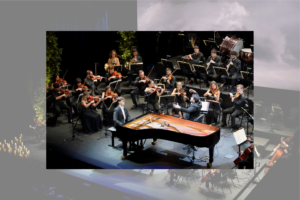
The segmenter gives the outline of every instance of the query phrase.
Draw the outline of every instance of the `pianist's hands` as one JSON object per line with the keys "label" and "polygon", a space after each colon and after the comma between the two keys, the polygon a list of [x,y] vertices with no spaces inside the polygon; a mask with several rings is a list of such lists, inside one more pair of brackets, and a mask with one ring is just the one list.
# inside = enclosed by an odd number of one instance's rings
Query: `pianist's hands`
{"label": "pianist's hands", "polygon": [[173,104],[173,107],[177,109],[178,109],[182,108],[177,104]]}

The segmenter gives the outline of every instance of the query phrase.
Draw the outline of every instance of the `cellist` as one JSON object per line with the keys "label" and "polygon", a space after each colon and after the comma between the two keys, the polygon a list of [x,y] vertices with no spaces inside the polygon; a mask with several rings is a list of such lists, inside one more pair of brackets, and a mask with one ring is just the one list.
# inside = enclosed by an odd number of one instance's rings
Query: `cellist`
{"label": "cellist", "polygon": [[241,160],[238,164],[238,168],[240,169],[244,169],[245,166],[246,168],[247,169],[253,169],[254,164],[253,166],[254,159],[253,154],[254,149],[254,145],[253,141],[249,138],[246,139],[251,143],[251,152],[249,153],[247,158],[243,160]]}

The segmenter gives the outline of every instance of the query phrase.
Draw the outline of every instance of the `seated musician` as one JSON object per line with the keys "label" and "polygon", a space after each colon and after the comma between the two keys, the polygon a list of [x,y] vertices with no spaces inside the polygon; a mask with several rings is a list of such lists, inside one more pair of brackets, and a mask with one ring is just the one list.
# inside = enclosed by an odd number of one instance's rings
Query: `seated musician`
{"label": "seated musician", "polygon": [[52,90],[52,96],[54,100],[54,110],[55,114],[54,119],[54,124],[56,124],[57,120],[58,117],[62,109],[66,109],[68,112],[68,123],[72,123],[71,121],[71,117],[72,109],[68,105],[64,104],[62,100],[67,98],[70,95],[66,95],[65,93],[60,94],[58,91],[59,91],[59,84],[57,83],[55,83],[53,84],[54,90]]}
{"label": "seated musician", "polygon": [[231,54],[231,58],[226,66],[229,76],[225,75],[222,75],[221,78],[222,82],[226,82],[225,84],[228,91],[230,91],[229,85],[227,79],[230,79],[231,81],[231,91],[234,92],[235,82],[236,84],[236,79],[237,79],[241,76],[239,75],[241,67],[241,62],[237,57],[237,52],[235,51],[231,51],[230,56]]}
{"label": "seated musician", "polygon": [[106,86],[105,90],[102,94],[102,100],[104,101],[102,111],[103,111],[103,115],[106,121],[108,126],[113,126],[113,116],[114,110],[117,105],[117,99],[115,98],[113,98],[111,88],[110,86]]}
{"label": "seated musician", "polygon": [[118,78],[115,76],[113,76],[113,74],[115,71],[114,66],[110,66],[109,69],[109,70],[106,74],[106,84],[107,86],[110,85],[110,87],[115,88],[116,86],[115,93],[117,93],[119,97],[121,95],[121,91],[120,87],[121,83],[120,78]]}
{"label": "seated musician", "polygon": [[184,108],[179,105],[173,104],[173,106],[174,108],[180,110],[178,111],[186,112],[186,116],[185,114],[184,119],[190,120],[193,121],[200,116],[200,112],[202,107],[202,103],[199,96],[195,90],[191,89],[190,88],[189,92],[194,94],[192,96],[190,99],[190,104],[189,108]]}
{"label": "seated musician", "polygon": [[30,129],[31,127],[32,131],[36,138],[35,141],[37,142],[41,142],[41,140],[44,136],[46,132],[45,131],[45,125],[46,127],[45,121],[47,120],[45,120],[42,122],[37,121],[36,117],[33,117],[33,124],[32,122],[29,126]]}
{"label": "seated musician", "polygon": [[87,70],[87,77],[85,79],[85,84],[88,88],[89,89],[91,90],[91,94],[93,95],[95,94],[99,94],[97,90],[97,88],[100,84],[102,77],[100,79],[96,78],[93,81],[92,78],[94,78],[93,72],[91,70]]}
{"label": "seated musician", "polygon": [[[206,183],[206,190],[207,188],[206,192],[213,190],[214,190],[215,183],[220,182],[222,178],[221,172],[220,169],[212,169],[210,172],[211,174],[207,180],[205,181]],[[212,187],[210,189],[209,187],[209,183],[211,183]]]}
{"label": "seated musician", "polygon": [[[139,54],[138,56],[138,52],[137,49],[133,49],[132,52],[132,56],[130,58],[130,63],[138,63],[142,62],[142,58]],[[133,76],[133,74],[136,72],[131,70],[129,71],[128,72],[128,78],[129,86],[132,86]]]}
{"label": "seated musician", "polygon": [[[182,88],[182,84],[181,82],[177,82],[177,88],[174,89],[171,95],[171,96],[175,96],[175,102],[182,107],[186,106],[185,105],[185,101],[187,100],[187,97],[183,94],[185,93],[180,93],[180,90],[184,88]],[[182,117],[182,112],[177,109],[173,108],[172,109],[172,116],[175,116],[173,115],[178,114],[181,119]]]}
{"label": "seated musician", "polygon": [[[205,56],[204,58],[202,51],[201,53],[198,46],[194,46],[194,52],[195,53],[191,54],[185,56],[187,60],[193,61],[193,64],[198,64],[205,63]],[[196,71],[192,71],[194,79],[194,81],[197,85],[198,82],[197,79],[197,75]],[[188,71],[184,72],[187,73],[187,72]]]}
{"label": "seated musician", "polygon": [[170,68],[166,68],[166,76],[163,76],[162,79],[162,83],[165,84],[165,89],[169,92],[167,93],[171,94],[175,87],[176,79],[172,74],[172,77],[170,81],[169,77],[170,77],[172,72]]}
{"label": "seated musician", "polygon": [[172,184],[174,184],[174,180],[172,179],[177,179],[179,175],[180,176],[184,176],[187,175],[190,171],[190,169],[173,169],[170,173],[170,180],[167,182],[166,183],[174,185]]}
{"label": "seated musician", "polygon": [[142,70],[139,71],[139,75],[136,79],[134,83],[135,87],[136,86],[138,87],[135,89],[130,93],[133,104],[134,104],[132,108],[130,109],[134,109],[138,107],[136,100],[136,95],[144,95],[144,91],[147,86],[147,80],[145,78],[144,71]]}
{"label": "seated musician", "polygon": [[82,82],[81,78],[76,78],[75,81],[75,83],[72,88],[73,94],[72,94],[74,98],[73,97],[72,107],[76,115],[78,115],[77,103],[79,95],[83,92],[82,84],[83,85],[81,82]]}
{"label": "seated musician", "polygon": [[[281,137],[280,145],[279,143],[273,150],[272,154],[270,155],[271,157],[276,153],[276,149],[278,149],[279,145],[280,147],[283,151],[285,154],[286,156],[288,153],[287,148],[290,146],[284,141],[284,137]],[[272,161],[271,161],[269,165],[269,166],[273,166],[276,162],[276,160]]]}
{"label": "seated musician", "polygon": [[[213,100],[217,102],[219,102],[220,98],[220,92],[218,86],[218,84],[214,81],[213,80],[210,84],[209,88],[205,94],[204,93],[204,97],[208,97],[206,98]],[[209,109],[208,114],[206,116],[206,123],[209,124],[213,124],[217,122],[217,112],[219,111],[220,105],[218,108],[215,104],[217,103],[211,102],[210,104],[212,109]]]}
{"label": "seated musician", "polygon": [[160,91],[154,88],[154,81],[152,80],[151,79],[148,83],[148,87],[143,91],[148,94],[148,99],[147,106],[148,104],[148,109],[153,110],[158,113],[160,110],[160,106],[158,102],[158,98],[164,91],[164,89],[160,89]]}
{"label": "seated musician", "polygon": [[120,65],[119,58],[117,56],[117,52],[114,50],[112,50],[109,54],[109,58],[107,62],[108,65]]}
{"label": "seated musician", "polygon": [[231,101],[233,102],[233,107],[228,108],[223,110],[222,123],[221,127],[227,127],[226,120],[228,114],[231,114],[231,128],[233,129],[237,129],[237,127],[235,125],[235,118],[243,112],[242,107],[245,106],[245,97],[243,91],[244,87],[240,84],[241,85],[237,85],[237,93],[233,96],[234,95],[230,94]]}
{"label": "seated musician", "polygon": [[206,66],[207,74],[201,73],[199,71],[199,75],[202,80],[203,78],[203,80],[207,87],[209,86],[208,81],[209,80],[216,80],[217,78],[217,74],[216,74],[214,69],[212,68],[215,66],[221,66],[221,57],[217,55],[217,51],[218,50],[214,49],[212,51],[211,49],[211,54],[208,58],[206,64]]}
{"label": "seated musician", "polygon": [[242,160],[238,163],[238,169],[244,169],[246,166],[246,169],[253,169],[254,164],[253,166],[254,160],[253,161],[254,156],[253,158],[254,145],[253,141],[249,138],[246,139],[251,143],[251,151],[248,155],[246,159]]}
{"label": "seated musician", "polygon": [[59,81],[60,78],[59,75],[56,75],[54,79],[53,77],[54,81],[51,85],[50,88],[47,86],[47,92],[46,97],[47,95],[46,102],[46,110],[48,116],[48,112],[54,101],[52,94],[52,90],[54,90],[54,86],[53,85],[54,83]]}
{"label": "seated musician", "polygon": [[99,99],[96,103],[94,100],[90,101],[88,101],[90,94],[89,92],[85,91],[83,94],[81,101],[81,106],[80,106],[82,114],[82,126],[86,133],[93,133],[99,131],[102,127],[102,122],[100,114],[97,112],[95,108],[98,106],[101,101],[101,99]]}

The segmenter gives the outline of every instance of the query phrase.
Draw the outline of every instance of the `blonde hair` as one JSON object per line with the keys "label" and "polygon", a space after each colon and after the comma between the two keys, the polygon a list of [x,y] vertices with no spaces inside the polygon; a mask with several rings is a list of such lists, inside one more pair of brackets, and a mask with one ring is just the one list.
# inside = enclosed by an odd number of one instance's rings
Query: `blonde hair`
{"label": "blonde hair", "polygon": [[176,86],[177,85],[181,85],[182,87],[182,83],[181,82],[177,82]]}
{"label": "blonde hair", "polygon": [[91,74],[89,73],[92,72],[91,70],[87,70],[87,75]]}
{"label": "blonde hair", "polygon": [[85,100],[85,102],[90,94],[88,93],[90,92],[85,91],[84,93],[83,91],[82,100]]}

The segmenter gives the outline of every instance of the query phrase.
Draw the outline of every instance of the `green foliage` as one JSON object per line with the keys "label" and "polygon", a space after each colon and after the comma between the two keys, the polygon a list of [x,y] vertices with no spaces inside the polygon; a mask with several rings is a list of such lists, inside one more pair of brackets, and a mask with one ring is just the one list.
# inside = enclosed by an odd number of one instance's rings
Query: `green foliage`
{"label": "green foliage", "polygon": [[62,50],[63,49],[58,47],[57,39],[58,39],[55,34],[55,32],[47,32],[46,35],[46,82],[49,87],[51,84],[52,78],[57,74],[59,74],[60,70],[60,66],[62,58],[61,59]]}
{"label": "green foliage", "polygon": [[135,48],[137,47],[135,45],[134,47],[135,39],[135,32],[137,31],[118,31],[120,32],[116,32],[121,36],[121,39],[117,41],[119,44],[119,59],[120,59],[122,63],[124,63],[128,61],[131,55],[131,51]]}
{"label": "green foliage", "polygon": [[39,86],[34,92],[34,103],[33,107],[35,111],[36,115],[36,118],[41,121],[43,121],[45,117],[46,98],[46,87],[44,86],[45,82],[45,79],[41,78]]}

